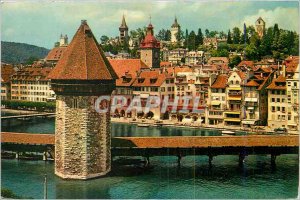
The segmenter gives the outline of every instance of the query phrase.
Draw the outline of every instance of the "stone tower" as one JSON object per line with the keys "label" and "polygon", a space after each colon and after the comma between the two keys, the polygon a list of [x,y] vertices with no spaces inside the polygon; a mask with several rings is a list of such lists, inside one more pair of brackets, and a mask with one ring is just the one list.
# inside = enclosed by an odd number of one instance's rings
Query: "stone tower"
{"label": "stone tower", "polygon": [[140,59],[151,68],[159,68],[160,66],[160,42],[156,40],[156,39],[153,34],[153,27],[151,23],[150,23],[147,28],[147,32],[145,37],[144,40],[141,41],[140,46]]}
{"label": "stone tower", "polygon": [[68,36],[67,35],[63,36],[62,33],[60,37],[60,42],[59,46],[67,46],[68,44]]}
{"label": "stone tower", "polygon": [[175,17],[175,18],[174,22],[171,27],[171,42],[174,43],[178,42],[177,38],[177,34],[180,33],[180,25],[178,24],[176,16]]}
{"label": "stone tower", "polygon": [[119,28],[120,36],[120,40],[121,42],[128,41],[128,27],[126,23],[124,15],[123,14],[122,22]]}
{"label": "stone tower", "polygon": [[105,175],[110,171],[111,167],[110,136],[110,112],[102,113],[95,112],[95,103],[98,97],[102,95],[110,95],[114,89],[117,76],[96,40],[90,28],[85,20],[82,20],[81,24],[62,57],[48,76],[51,80],[51,86],[57,96],[56,103],[55,142],[55,174],[62,178],[71,179],[87,179]]}
{"label": "stone tower", "polygon": [[256,22],[255,25],[256,29],[256,33],[257,32],[259,37],[262,38],[264,34],[265,30],[265,21],[260,17],[259,17]]}

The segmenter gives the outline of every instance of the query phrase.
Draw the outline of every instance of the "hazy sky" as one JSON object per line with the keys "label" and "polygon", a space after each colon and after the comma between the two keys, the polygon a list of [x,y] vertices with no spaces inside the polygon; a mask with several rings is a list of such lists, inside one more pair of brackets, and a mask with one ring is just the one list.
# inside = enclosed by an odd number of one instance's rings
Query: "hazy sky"
{"label": "hazy sky", "polygon": [[61,33],[68,35],[70,41],[80,24],[81,19],[86,19],[97,39],[102,35],[117,36],[123,13],[125,14],[127,24],[131,30],[148,25],[150,14],[156,32],[162,28],[170,28],[176,14],[179,23],[183,29],[193,30],[197,31],[198,28],[213,30],[222,30],[227,32],[230,27],[238,26],[242,30],[244,21],[248,25],[253,25],[258,17],[261,16],[266,21],[267,27],[278,23],[280,28],[292,30],[299,32],[299,4],[295,1],[267,1],[263,2],[253,1],[209,1],[164,1],[149,1],[144,0],[136,1],[122,1],[90,1],[86,2],[80,1],[67,1],[53,2],[40,1],[37,3],[32,1],[26,2],[6,2],[1,4],[1,40],[27,43],[48,48],[52,48],[54,44],[58,40]]}

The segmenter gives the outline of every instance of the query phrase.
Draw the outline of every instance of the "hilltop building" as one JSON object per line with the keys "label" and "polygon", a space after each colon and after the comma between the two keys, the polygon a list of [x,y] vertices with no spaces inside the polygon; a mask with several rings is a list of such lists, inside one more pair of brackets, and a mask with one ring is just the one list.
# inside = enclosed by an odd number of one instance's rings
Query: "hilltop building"
{"label": "hilltop building", "polygon": [[259,37],[262,38],[264,34],[265,30],[265,22],[260,16],[255,23],[256,32],[257,32]]}
{"label": "hilltop building", "polygon": [[177,17],[175,15],[175,19],[174,22],[171,27],[171,43],[175,43],[178,42],[178,36],[177,36],[180,32],[180,26],[177,21]]}

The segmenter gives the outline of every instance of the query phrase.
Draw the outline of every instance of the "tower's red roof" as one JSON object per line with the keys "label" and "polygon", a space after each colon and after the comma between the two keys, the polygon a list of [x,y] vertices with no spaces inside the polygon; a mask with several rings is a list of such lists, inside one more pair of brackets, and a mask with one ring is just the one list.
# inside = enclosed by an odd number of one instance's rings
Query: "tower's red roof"
{"label": "tower's red roof", "polygon": [[157,40],[156,39],[153,34],[153,27],[151,23],[150,23],[147,28],[147,33],[144,39],[144,40],[141,41],[140,48],[160,48],[160,42]]}
{"label": "tower's red roof", "polygon": [[83,20],[79,28],[61,58],[58,62],[56,66],[51,72],[48,77],[49,79],[66,80],[113,80],[117,78],[117,76],[109,62],[105,56],[103,51],[100,46],[97,42],[90,28],[85,20]]}

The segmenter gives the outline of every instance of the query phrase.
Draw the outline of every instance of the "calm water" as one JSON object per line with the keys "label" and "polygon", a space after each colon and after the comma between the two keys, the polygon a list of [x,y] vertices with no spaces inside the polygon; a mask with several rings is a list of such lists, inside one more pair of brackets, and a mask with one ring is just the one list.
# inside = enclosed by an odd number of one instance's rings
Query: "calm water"
{"label": "calm water", "polygon": [[[181,168],[177,167],[177,157],[156,157],[150,158],[154,169],[147,171],[142,171],[134,167],[124,167],[113,165],[112,173],[108,176],[103,178],[87,181],[65,181],[59,178],[54,175],[54,163],[46,163],[42,161],[30,161],[2,160],[1,166],[2,170],[1,179],[2,187],[8,188],[14,191],[15,193],[24,197],[43,198],[43,184],[44,174],[48,174],[48,198],[129,198],[150,198],[154,199],[163,198],[204,198],[208,199],[213,198],[217,198],[221,199],[228,198],[263,198],[267,199],[276,198],[296,198],[298,189],[298,161],[298,155],[281,155],[276,159],[277,166],[276,170],[272,170],[270,166],[270,156],[262,155],[257,155],[253,156],[248,156],[245,161],[245,165],[243,169],[238,168],[238,156],[220,156],[214,157],[212,170],[208,166],[208,158],[205,156],[188,156],[183,158]],[[190,135],[220,135],[218,131],[168,127],[160,128],[142,128],[135,125],[119,124],[112,124],[112,136],[162,136],[181,135],[185,136]],[[28,132],[45,133],[54,133],[54,119],[37,119],[30,122],[15,121],[9,125],[2,124],[2,131]]]}

